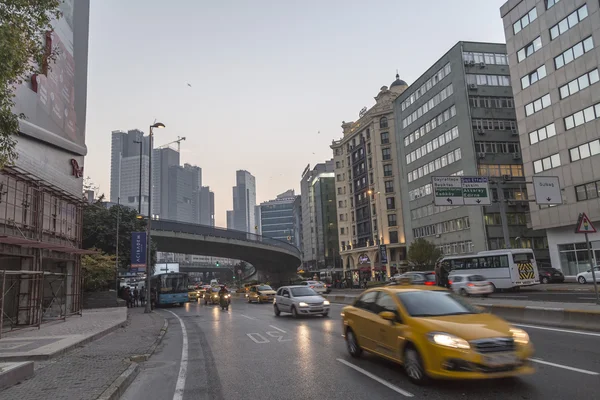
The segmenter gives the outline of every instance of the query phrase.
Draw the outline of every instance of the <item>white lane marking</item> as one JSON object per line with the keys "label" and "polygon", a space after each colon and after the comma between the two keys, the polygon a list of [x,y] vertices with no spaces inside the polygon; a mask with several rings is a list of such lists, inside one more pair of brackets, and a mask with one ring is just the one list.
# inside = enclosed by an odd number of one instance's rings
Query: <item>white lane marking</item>
{"label": "white lane marking", "polygon": [[183,320],[175,313],[169,310],[164,310],[174,315],[178,320],[180,324],[182,331],[183,344],[182,345],[182,354],[180,364],[180,368],[176,384],[173,400],[183,400],[184,393],[187,374],[188,354],[188,340],[187,331],[184,324]]}
{"label": "white lane marking", "polygon": [[522,324],[512,324],[520,327],[529,328],[543,330],[558,332],[565,333],[582,335],[600,337],[600,333],[597,333],[581,331],[563,329],[547,327],[538,326]]}
{"label": "white lane marking", "polygon": [[249,319],[253,320],[257,318],[252,317],[242,314],[240,314],[241,316],[246,318]]}
{"label": "white lane marking", "polygon": [[270,341],[266,338],[258,333],[247,333],[246,335],[252,340],[256,343],[259,344],[269,343]]}
{"label": "white lane marking", "polygon": [[596,300],[596,298],[586,297],[578,297],[578,299],[585,300]]}
{"label": "white lane marking", "polygon": [[599,373],[587,370],[572,367],[560,364],[558,364],[541,360],[540,359],[530,358],[530,361],[546,365],[564,369],[569,370],[580,373],[595,376],[600,375]]}
{"label": "white lane marking", "polygon": [[337,358],[337,361],[355,370],[376,381],[396,392],[405,396],[406,397],[413,397],[413,394],[402,389],[390,383],[367,371],[345,360]]}
{"label": "white lane marking", "polygon": [[274,329],[275,329],[280,332],[284,333],[288,333],[285,331],[284,330],[272,325],[268,325],[271,327]]}
{"label": "white lane marking", "polygon": [[503,298],[526,298],[529,296],[512,295],[496,295],[492,297],[500,299]]}

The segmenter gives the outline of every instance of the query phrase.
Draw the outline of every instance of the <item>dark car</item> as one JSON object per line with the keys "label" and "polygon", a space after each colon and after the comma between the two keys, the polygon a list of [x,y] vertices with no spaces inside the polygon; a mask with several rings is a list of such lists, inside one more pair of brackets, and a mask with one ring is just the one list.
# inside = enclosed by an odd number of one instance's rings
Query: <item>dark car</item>
{"label": "dark car", "polygon": [[540,282],[544,284],[551,283],[563,283],[565,279],[563,273],[559,270],[555,268],[549,267],[538,267]]}
{"label": "dark car", "polygon": [[[404,278],[409,278],[413,285],[421,285],[434,286],[436,283],[436,277],[434,272],[427,272],[414,271],[410,272],[407,272],[401,275],[398,279],[398,281]],[[392,285],[396,283],[391,283]]]}

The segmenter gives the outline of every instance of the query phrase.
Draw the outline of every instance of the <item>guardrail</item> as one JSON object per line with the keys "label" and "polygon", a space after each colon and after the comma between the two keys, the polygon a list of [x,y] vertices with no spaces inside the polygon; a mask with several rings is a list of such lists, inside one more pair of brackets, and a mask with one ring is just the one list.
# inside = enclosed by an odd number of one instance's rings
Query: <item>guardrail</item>
{"label": "guardrail", "polygon": [[266,237],[259,235],[246,232],[204,225],[161,219],[152,221],[152,230],[168,231],[208,236],[239,240],[270,245],[292,252],[300,258],[300,250],[295,246],[289,243],[276,239]]}

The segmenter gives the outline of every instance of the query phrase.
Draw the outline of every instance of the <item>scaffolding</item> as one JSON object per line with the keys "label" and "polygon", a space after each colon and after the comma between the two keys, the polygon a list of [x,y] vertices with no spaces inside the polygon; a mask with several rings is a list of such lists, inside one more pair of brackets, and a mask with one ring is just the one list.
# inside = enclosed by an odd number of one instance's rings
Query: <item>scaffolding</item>
{"label": "scaffolding", "polygon": [[10,167],[0,171],[0,270],[2,290],[0,304],[0,336],[8,329],[12,330],[30,326],[39,326],[44,322],[54,320],[64,320],[68,315],[81,314],[83,277],[81,270],[80,255],[93,252],[81,249],[83,216],[82,211],[83,199],[51,185],[16,167]]}

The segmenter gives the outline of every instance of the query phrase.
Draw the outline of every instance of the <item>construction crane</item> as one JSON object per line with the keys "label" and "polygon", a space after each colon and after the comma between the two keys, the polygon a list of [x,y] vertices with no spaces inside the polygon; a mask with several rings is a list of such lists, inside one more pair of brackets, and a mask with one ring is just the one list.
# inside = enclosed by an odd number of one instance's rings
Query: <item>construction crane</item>
{"label": "construction crane", "polygon": [[172,144],[177,143],[177,151],[180,152],[181,141],[187,140],[186,139],[186,137],[179,137],[178,135],[178,139],[163,145],[158,147],[159,149],[162,148],[166,148],[170,146]]}

